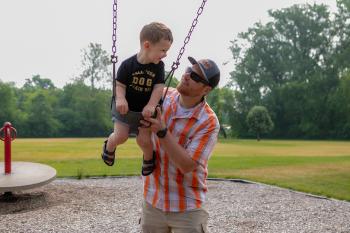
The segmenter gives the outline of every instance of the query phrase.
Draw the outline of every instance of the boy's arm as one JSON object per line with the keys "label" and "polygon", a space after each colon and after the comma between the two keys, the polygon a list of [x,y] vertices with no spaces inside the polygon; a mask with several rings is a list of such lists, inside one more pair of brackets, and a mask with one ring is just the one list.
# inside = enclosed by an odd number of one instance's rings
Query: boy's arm
{"label": "boy's arm", "polygon": [[142,115],[145,117],[150,117],[154,114],[155,110],[155,108],[158,104],[162,96],[163,92],[164,84],[162,83],[158,84],[155,84],[155,85],[152,92],[151,97],[149,101],[145,107],[143,108]]}
{"label": "boy's arm", "polygon": [[119,99],[124,98],[125,100],[126,86],[124,84],[118,81],[116,81],[116,86],[115,91],[116,91],[115,95],[117,99]]}
{"label": "boy's arm", "polygon": [[155,107],[157,106],[161,98],[162,98],[164,86],[166,86],[162,83],[158,83],[160,84],[155,84],[154,88],[152,92],[151,97],[147,105],[149,105]]}
{"label": "boy's arm", "polygon": [[116,81],[116,94],[115,92],[116,98],[116,110],[121,114],[126,114],[128,111],[128,104],[125,97],[126,90],[126,86],[120,82],[118,81]]}

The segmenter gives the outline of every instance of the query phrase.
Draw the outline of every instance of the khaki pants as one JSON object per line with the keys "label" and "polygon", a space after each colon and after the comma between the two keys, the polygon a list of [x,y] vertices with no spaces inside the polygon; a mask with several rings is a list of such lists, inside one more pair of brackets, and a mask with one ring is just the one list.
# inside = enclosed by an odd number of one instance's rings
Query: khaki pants
{"label": "khaki pants", "polygon": [[144,201],[143,206],[141,222],[142,232],[145,233],[207,233],[207,223],[209,215],[207,211],[203,208],[196,209],[184,212],[164,212],[161,210],[151,207],[153,206]]}

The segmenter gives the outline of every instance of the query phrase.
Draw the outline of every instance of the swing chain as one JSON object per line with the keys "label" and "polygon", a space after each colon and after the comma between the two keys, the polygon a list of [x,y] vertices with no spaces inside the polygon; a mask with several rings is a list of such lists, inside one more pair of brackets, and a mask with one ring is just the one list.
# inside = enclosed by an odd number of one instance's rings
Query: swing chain
{"label": "swing chain", "polygon": [[189,41],[192,33],[193,32],[196,25],[197,25],[199,16],[202,14],[205,5],[207,1],[208,0],[203,0],[202,4],[201,5],[198,9],[197,11],[197,15],[193,21],[190,29],[188,33],[188,34],[184,40],[184,43],[179,52],[176,62],[174,62],[172,66],[172,70],[176,70],[180,64],[180,62],[179,62],[182,56],[185,51],[185,47]]}
{"label": "swing chain", "polygon": [[113,29],[112,42],[113,40],[112,49],[111,61],[113,64],[117,63],[118,59],[118,57],[116,55],[116,43],[117,37],[116,33],[117,29],[117,8],[118,10],[117,4],[117,0],[114,0],[113,7]]}

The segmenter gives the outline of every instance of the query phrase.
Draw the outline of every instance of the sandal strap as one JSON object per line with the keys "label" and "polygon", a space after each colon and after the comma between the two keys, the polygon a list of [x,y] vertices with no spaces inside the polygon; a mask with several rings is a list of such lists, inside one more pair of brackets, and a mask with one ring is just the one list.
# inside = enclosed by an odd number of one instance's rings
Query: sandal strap
{"label": "sandal strap", "polygon": [[143,164],[150,164],[148,165],[154,164],[155,160],[156,159],[153,159],[149,160],[143,160]]}
{"label": "sandal strap", "polygon": [[105,164],[107,164],[109,166],[113,166],[115,161],[115,150],[116,150],[115,148],[113,152],[111,152],[107,151],[106,147],[107,143],[107,139],[106,141],[105,139],[103,149],[103,154],[102,152],[101,156]]}
{"label": "sandal strap", "polygon": [[142,173],[143,176],[147,176],[151,174],[154,170],[156,166],[155,162],[156,160],[155,151],[153,151],[153,158],[150,160],[144,160],[143,158]]}

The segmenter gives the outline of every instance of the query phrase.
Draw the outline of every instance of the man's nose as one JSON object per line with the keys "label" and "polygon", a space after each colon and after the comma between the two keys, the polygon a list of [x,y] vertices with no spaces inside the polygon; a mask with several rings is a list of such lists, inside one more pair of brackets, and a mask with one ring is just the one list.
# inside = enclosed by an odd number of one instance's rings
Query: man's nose
{"label": "man's nose", "polygon": [[190,73],[185,72],[183,75],[183,77],[187,80],[191,79],[190,78]]}

